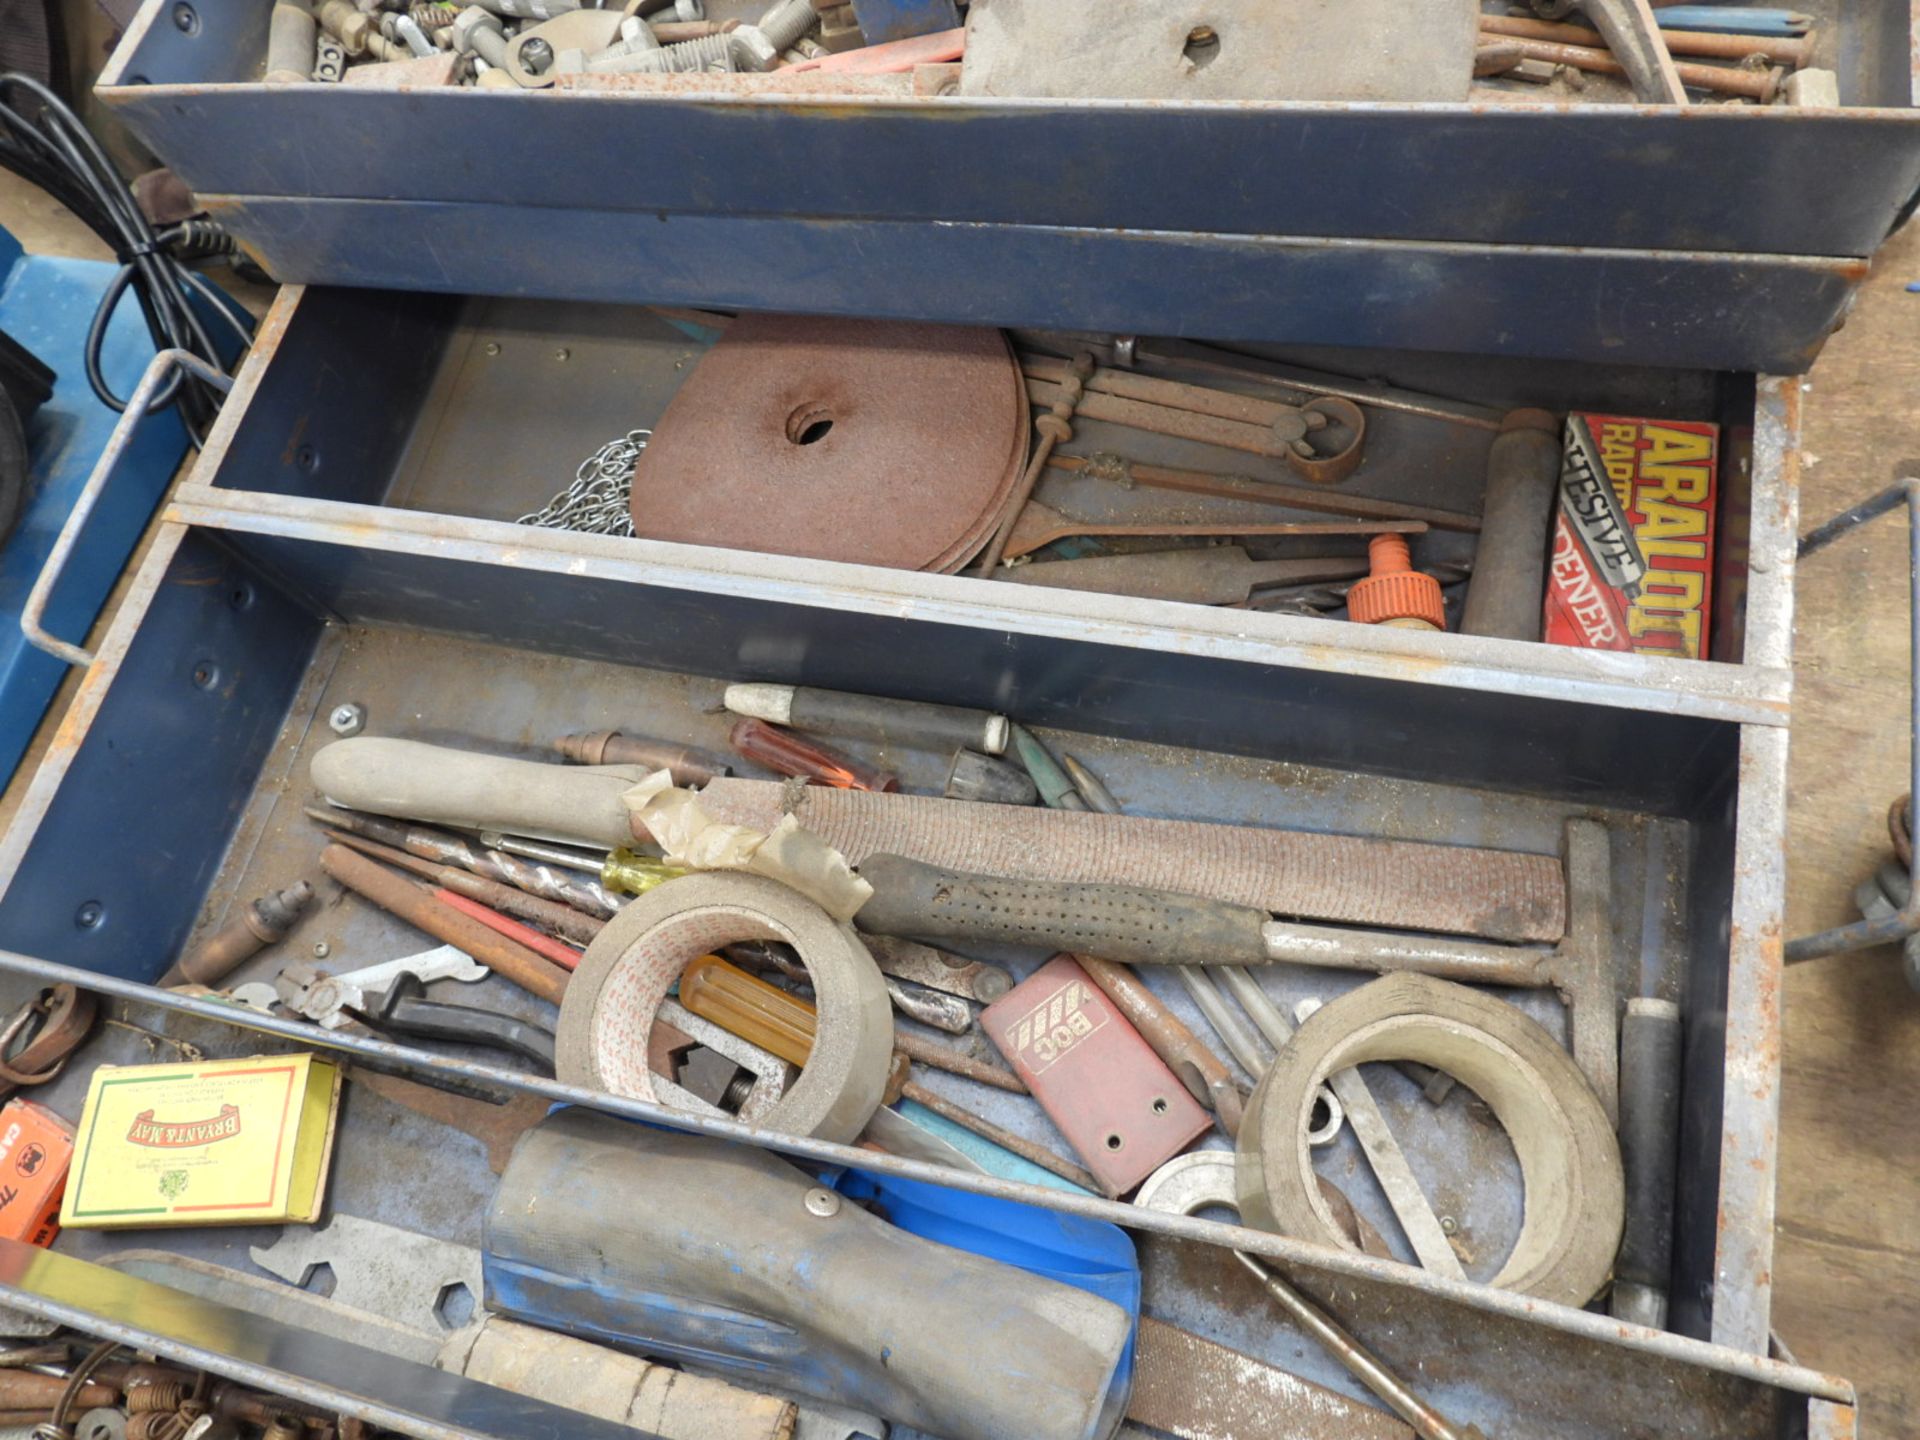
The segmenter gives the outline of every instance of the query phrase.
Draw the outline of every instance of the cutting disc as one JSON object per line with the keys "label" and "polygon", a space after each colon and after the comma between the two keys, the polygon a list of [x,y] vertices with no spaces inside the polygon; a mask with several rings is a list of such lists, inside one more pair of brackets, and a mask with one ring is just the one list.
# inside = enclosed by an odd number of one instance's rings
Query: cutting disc
{"label": "cutting disc", "polygon": [[911,569],[955,571],[984,543],[1026,461],[1029,429],[1025,389],[1011,350],[999,330],[881,321],[743,314],[700,362],[669,404],[635,470],[631,490],[635,534],[649,538]]}

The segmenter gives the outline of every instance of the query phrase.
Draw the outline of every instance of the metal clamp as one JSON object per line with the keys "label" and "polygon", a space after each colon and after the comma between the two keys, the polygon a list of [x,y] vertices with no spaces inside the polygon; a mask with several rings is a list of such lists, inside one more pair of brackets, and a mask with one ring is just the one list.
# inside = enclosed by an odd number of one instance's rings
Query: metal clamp
{"label": "metal clamp", "polygon": [[[1909,793],[1920,793],[1920,476],[1901,475],[1892,486],[1807,533],[1798,543],[1798,557],[1804,559],[1863,524],[1906,503],[1909,520],[1910,604],[1910,670],[1915,680],[1910,705]],[[1914,847],[1908,861],[1909,894],[1898,908],[1786,943],[1783,962],[1793,964],[1831,955],[1899,941],[1920,932],[1920,847]],[[1899,469],[1920,469],[1920,462],[1905,462]]]}
{"label": "metal clamp", "polygon": [[73,666],[90,667],[96,656],[90,651],[57,638],[44,629],[43,618],[54,589],[99,498],[130,443],[137,424],[149,414],[163,385],[173,380],[172,369],[178,367],[223,392],[231,391],[233,379],[191,352],[177,347],[158,351],[148,365],[84,485],[38,575],[21,612],[20,626],[25,639],[37,648]]}

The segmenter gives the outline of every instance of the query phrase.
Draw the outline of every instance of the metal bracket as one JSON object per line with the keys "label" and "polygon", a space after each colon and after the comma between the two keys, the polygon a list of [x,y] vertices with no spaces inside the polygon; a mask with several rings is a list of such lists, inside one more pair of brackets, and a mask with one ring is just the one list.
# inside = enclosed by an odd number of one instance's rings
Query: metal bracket
{"label": "metal bracket", "polygon": [[[1798,558],[1804,559],[1860,526],[1905,504],[1909,518],[1910,621],[1910,715],[1909,793],[1920,793],[1920,477],[1899,473],[1920,468],[1920,462],[1908,461],[1897,467],[1895,484],[1805,534],[1798,543]],[[1909,892],[1900,908],[1788,942],[1784,950],[1784,964],[1796,964],[1830,955],[1901,941],[1920,932],[1920,847],[1913,847],[1908,874]]]}
{"label": "metal bracket", "polygon": [[74,666],[90,667],[95,659],[93,652],[56,638],[44,629],[43,618],[53,592],[91,514],[130,443],[136,426],[154,409],[161,387],[172,380],[176,366],[224,393],[231,389],[233,379],[191,352],[177,348],[159,350],[148,365],[75,502],[38,575],[21,612],[20,627],[28,643]]}

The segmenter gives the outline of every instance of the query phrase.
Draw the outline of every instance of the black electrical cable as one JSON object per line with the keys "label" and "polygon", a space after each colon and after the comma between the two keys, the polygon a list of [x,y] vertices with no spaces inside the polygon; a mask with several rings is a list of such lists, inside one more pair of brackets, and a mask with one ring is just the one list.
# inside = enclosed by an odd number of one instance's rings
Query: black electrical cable
{"label": "black electrical cable", "polygon": [[[100,357],[108,324],[125,293],[132,290],[157,349],[178,348],[194,353],[215,369],[223,369],[220,352],[202,321],[196,296],[235,333],[243,350],[251,342],[248,330],[233,313],[230,303],[184,263],[187,259],[232,251],[232,241],[213,222],[196,220],[155,232],[103,148],[58,96],[29,75],[0,74],[0,165],[41,188],[71,211],[112,249],[120,267],[95,313],[86,341],[85,370],[94,395],[115,411],[124,411],[128,401],[112,390],[102,371]],[[194,444],[200,445],[222,398],[218,389],[177,372],[153,399],[153,410],[176,402]]]}

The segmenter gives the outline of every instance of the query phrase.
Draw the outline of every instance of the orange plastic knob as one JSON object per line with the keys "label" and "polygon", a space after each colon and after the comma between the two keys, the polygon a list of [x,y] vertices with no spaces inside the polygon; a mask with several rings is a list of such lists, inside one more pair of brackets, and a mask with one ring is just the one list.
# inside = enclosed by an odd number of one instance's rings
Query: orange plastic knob
{"label": "orange plastic knob", "polygon": [[1347,596],[1350,620],[1364,624],[1421,624],[1437,630],[1446,628],[1441,587],[1435,578],[1412,568],[1407,540],[1400,534],[1376,535],[1369,544],[1371,575],[1353,584]]}

